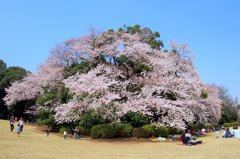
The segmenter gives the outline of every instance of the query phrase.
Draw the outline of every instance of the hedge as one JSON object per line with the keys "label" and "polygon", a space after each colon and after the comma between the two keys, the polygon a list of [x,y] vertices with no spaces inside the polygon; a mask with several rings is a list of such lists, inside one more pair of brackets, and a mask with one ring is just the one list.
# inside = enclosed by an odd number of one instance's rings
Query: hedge
{"label": "hedge", "polygon": [[167,128],[163,126],[153,125],[153,136],[158,137],[168,137],[169,134]]}
{"label": "hedge", "polygon": [[103,124],[99,125],[96,125],[92,127],[91,132],[91,137],[95,139],[100,138],[106,138],[106,139],[110,138],[114,138],[116,135],[116,128],[109,124]]}
{"label": "hedge", "polygon": [[129,124],[123,124],[119,123],[115,125],[116,130],[117,132],[116,133],[116,137],[122,137],[120,138],[130,137],[132,135],[133,127]]}
{"label": "hedge", "polygon": [[149,137],[148,134],[148,133],[145,129],[141,128],[134,128],[132,133],[133,137],[141,138],[145,138]]}

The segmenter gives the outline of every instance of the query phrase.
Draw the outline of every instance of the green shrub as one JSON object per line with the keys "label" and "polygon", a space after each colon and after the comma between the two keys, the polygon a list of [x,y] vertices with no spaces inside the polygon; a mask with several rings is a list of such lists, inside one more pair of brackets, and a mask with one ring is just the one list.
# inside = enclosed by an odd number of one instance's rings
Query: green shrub
{"label": "green shrub", "polygon": [[91,132],[91,137],[95,139],[100,138],[114,138],[116,135],[116,128],[109,124],[102,124],[100,125],[96,125],[92,127]]}
{"label": "green shrub", "polygon": [[231,123],[225,123],[222,125],[226,128],[228,128],[232,126]]}
{"label": "green shrub", "polygon": [[153,125],[153,136],[158,137],[168,137],[169,133],[168,135],[168,131],[166,127],[162,126]]}
{"label": "green shrub", "polygon": [[221,126],[217,123],[209,123],[205,126],[210,127],[215,127],[216,128]]}
{"label": "green shrub", "polygon": [[234,122],[230,123],[224,123],[223,126],[226,127],[232,127],[239,126],[239,123],[237,122]]}
{"label": "green shrub", "polygon": [[239,126],[238,122],[232,122],[231,125],[232,127]]}
{"label": "green shrub", "polygon": [[171,135],[181,134],[181,131],[179,129],[172,127],[167,127],[168,134]]}
{"label": "green shrub", "polygon": [[147,138],[148,137],[148,133],[145,129],[141,128],[134,128],[132,134],[133,137],[142,138]]}
{"label": "green shrub", "polygon": [[79,130],[80,135],[89,135],[90,134],[90,130],[83,128],[85,127],[79,126],[74,127]]}
{"label": "green shrub", "polygon": [[126,137],[130,137],[132,134],[133,127],[129,124],[119,124],[121,123],[115,125],[115,127],[117,132],[116,133],[117,138],[118,137],[122,137],[122,138]]}
{"label": "green shrub", "polygon": [[71,131],[71,127],[67,126],[61,126],[59,130],[59,133],[64,133],[62,132],[67,131],[69,134]]}
{"label": "green shrub", "polygon": [[121,121],[124,123],[128,123],[132,125],[134,127],[140,127],[144,125],[149,123],[150,121],[148,117],[147,116],[140,113],[134,112],[129,111],[129,112],[122,117]]}
{"label": "green shrub", "polygon": [[153,136],[153,130],[154,132],[153,128],[154,130],[154,125],[148,124],[145,125],[141,127],[146,131],[147,134],[146,134],[148,137]]}

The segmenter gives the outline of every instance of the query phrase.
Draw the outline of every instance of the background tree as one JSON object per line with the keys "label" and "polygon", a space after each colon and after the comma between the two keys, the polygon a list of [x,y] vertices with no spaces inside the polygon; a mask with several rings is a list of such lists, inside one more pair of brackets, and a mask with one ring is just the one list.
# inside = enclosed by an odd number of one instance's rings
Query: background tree
{"label": "background tree", "polygon": [[[5,96],[6,95],[5,88],[7,88],[12,85],[11,84],[12,82],[17,81],[21,79],[25,76],[26,76],[27,72],[26,70],[20,67],[7,67],[6,63],[4,63],[1,59],[0,61],[0,118],[7,118],[8,114],[9,116],[9,111],[3,100],[3,99]],[[11,109],[15,112],[14,108]],[[20,112],[18,111],[16,111],[16,112]]]}
{"label": "background tree", "polygon": [[[3,99],[5,95],[4,87],[2,86],[0,86],[0,118],[2,118],[6,117],[7,113],[7,108],[4,103]],[[4,77],[4,73],[3,73],[4,71],[7,67],[5,62],[1,60],[0,61],[0,80],[1,82]]]}
{"label": "background tree", "polygon": [[238,105],[239,104],[237,98],[235,99],[229,94],[227,89],[221,86],[219,86],[219,88],[221,91],[221,92],[220,96],[223,102],[222,105],[221,115],[221,119],[219,120],[219,124],[228,123],[234,122],[238,120],[239,116],[239,112]]}
{"label": "background tree", "polygon": [[2,60],[0,58],[0,71],[5,70],[7,67],[6,63]]}

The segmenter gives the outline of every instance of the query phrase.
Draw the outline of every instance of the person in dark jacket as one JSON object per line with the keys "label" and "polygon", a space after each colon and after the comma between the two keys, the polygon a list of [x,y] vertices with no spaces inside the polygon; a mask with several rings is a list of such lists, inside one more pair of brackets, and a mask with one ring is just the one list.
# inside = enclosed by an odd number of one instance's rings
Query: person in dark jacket
{"label": "person in dark jacket", "polygon": [[232,136],[231,132],[230,131],[228,127],[225,132],[225,133],[224,137],[227,138],[231,138]]}

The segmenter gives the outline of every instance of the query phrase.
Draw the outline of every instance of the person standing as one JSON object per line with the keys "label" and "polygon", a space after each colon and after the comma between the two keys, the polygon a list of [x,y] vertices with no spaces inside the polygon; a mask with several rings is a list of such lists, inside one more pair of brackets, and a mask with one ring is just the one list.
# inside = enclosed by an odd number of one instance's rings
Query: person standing
{"label": "person standing", "polygon": [[20,137],[21,129],[20,125],[19,123],[16,129],[17,137]]}
{"label": "person standing", "polygon": [[75,139],[76,141],[77,137],[77,129],[75,127],[74,132],[73,139]]}
{"label": "person standing", "polygon": [[67,131],[65,129],[64,134],[64,139],[67,139]]}
{"label": "person standing", "polygon": [[47,127],[46,134],[47,138],[49,135],[49,129]]}
{"label": "person standing", "polygon": [[14,129],[14,118],[11,117],[10,120],[10,127],[11,133]]}
{"label": "person standing", "polygon": [[19,121],[20,128],[20,132],[24,131],[23,130],[23,119],[21,117]]}

